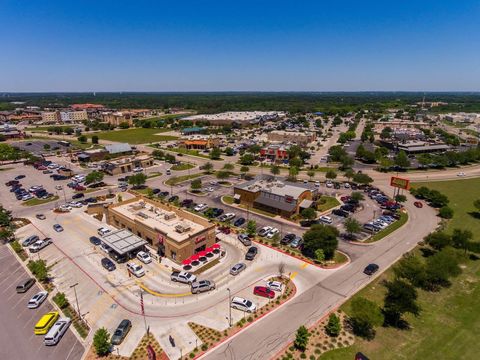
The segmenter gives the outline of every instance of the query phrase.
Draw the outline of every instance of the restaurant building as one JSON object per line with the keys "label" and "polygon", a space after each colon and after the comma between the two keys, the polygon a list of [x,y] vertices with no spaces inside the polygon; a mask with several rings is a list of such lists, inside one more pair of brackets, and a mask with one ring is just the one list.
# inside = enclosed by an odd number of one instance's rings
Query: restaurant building
{"label": "restaurant building", "polygon": [[215,225],[204,218],[168,204],[138,196],[132,199],[105,207],[107,223],[119,229],[126,229],[146,241],[151,247],[155,248],[160,256],[164,256],[177,263],[181,263],[192,256],[214,245],[215,241]]}

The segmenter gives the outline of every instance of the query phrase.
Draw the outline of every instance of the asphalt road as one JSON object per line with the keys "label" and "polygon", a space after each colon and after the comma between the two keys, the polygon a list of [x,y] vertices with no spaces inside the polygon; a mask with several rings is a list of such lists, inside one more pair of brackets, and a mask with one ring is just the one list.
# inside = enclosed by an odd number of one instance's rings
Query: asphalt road
{"label": "asphalt road", "polygon": [[0,248],[0,271],[3,275],[1,280],[0,313],[0,359],[45,360],[72,360],[81,359],[85,349],[70,329],[56,346],[47,347],[43,343],[43,336],[35,335],[33,331],[35,325],[42,315],[54,309],[48,299],[37,309],[28,309],[26,305],[29,299],[40,290],[36,284],[24,294],[16,294],[15,287],[21,281],[29,277],[27,273],[4,244]]}

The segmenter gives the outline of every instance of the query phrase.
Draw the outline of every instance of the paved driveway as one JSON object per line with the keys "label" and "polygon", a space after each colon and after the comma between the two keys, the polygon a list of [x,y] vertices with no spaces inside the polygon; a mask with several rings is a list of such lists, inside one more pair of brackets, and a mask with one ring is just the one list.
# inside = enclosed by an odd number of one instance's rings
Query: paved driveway
{"label": "paved driveway", "polygon": [[16,294],[15,289],[17,283],[24,279],[28,278],[28,274],[5,246],[0,246],[0,273],[2,273],[0,301],[0,335],[0,359],[45,360],[72,360],[81,359],[84,348],[70,329],[56,346],[48,347],[43,344],[43,336],[34,335],[33,329],[36,323],[43,314],[53,310],[52,304],[47,300],[37,309],[28,309],[26,305],[29,299],[41,289],[35,284],[26,294]]}

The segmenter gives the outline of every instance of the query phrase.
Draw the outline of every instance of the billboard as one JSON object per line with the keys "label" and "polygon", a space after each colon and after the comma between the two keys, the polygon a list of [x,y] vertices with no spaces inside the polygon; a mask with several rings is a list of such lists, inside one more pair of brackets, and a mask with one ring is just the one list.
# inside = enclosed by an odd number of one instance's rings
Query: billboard
{"label": "billboard", "polygon": [[407,190],[409,189],[409,186],[410,180],[408,179],[397,177],[391,177],[390,185],[393,187],[395,187]]}

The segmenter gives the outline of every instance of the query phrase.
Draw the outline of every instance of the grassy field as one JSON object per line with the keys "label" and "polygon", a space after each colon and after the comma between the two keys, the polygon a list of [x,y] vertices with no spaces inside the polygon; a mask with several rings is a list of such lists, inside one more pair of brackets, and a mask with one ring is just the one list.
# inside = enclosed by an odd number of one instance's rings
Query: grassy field
{"label": "grassy field", "polygon": [[[476,359],[480,350],[480,344],[478,340],[478,332],[480,328],[480,304],[477,300],[480,296],[480,262],[466,258],[462,264],[463,272],[458,278],[453,279],[452,286],[437,293],[432,293],[419,290],[419,304],[423,310],[418,318],[411,316],[406,317],[411,326],[410,330],[398,330],[390,328],[377,328],[377,333],[374,341],[366,341],[357,338],[356,344],[351,347],[332,351],[325,354],[321,359],[330,360],[348,360],[353,359],[356,352],[361,351],[371,359],[452,359]],[[451,204],[455,211],[454,217],[448,225],[447,230],[459,227],[472,230],[478,242],[480,230],[480,220],[475,219],[468,214],[473,208],[472,201],[480,197],[480,179],[471,179],[447,182],[433,182],[420,184],[443,192],[449,197]],[[393,271],[389,270],[355,296],[364,296],[381,304],[384,294],[384,287],[380,285],[383,280],[392,276]],[[343,305],[342,309],[348,314],[350,309],[350,301]]]}
{"label": "grassy field", "polygon": [[186,181],[191,180],[204,175],[203,173],[196,173],[194,174],[187,175],[181,176],[173,177],[164,182],[166,183],[165,184],[170,186],[171,185],[176,185],[182,182]]}
{"label": "grassy field", "polygon": [[201,153],[201,152],[197,150],[193,150],[182,148],[168,148],[170,149],[166,149],[166,150],[178,153],[195,156],[204,158],[209,159],[210,157],[204,153]]}
{"label": "grassy field", "polygon": [[187,163],[182,163],[178,165],[173,165],[170,169],[170,170],[177,171],[181,171],[191,169],[195,167],[194,165]]}
{"label": "grassy field", "polygon": [[323,212],[333,208],[340,205],[340,203],[335,197],[327,196],[322,196],[318,202],[317,209],[318,211]]}
{"label": "grassy field", "polygon": [[160,133],[169,131],[171,129],[161,129],[139,128],[133,128],[133,129],[106,131],[95,133],[101,140],[113,141],[118,142],[123,142],[131,144],[141,144],[173,140],[178,138],[174,136],[160,135],[155,135]]}

